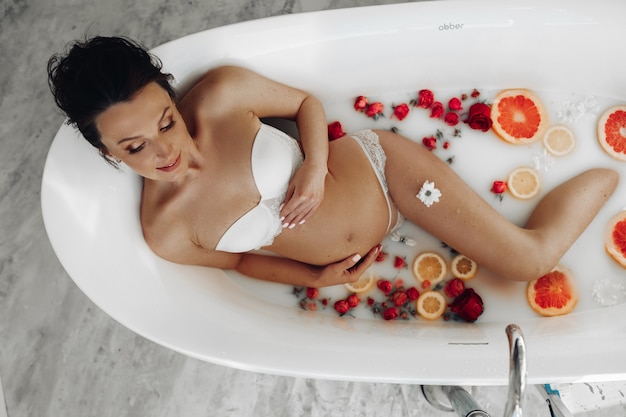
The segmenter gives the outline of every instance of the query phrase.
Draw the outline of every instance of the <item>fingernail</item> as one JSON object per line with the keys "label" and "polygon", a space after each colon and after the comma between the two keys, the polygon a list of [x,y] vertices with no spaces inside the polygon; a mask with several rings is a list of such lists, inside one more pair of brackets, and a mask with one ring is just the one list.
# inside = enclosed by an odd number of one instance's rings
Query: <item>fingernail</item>
{"label": "fingernail", "polygon": [[289,227],[289,223],[284,223],[283,222],[282,227],[285,228]]}
{"label": "fingernail", "polygon": [[305,223],[307,221],[304,219],[300,221],[299,224],[301,225]]}
{"label": "fingernail", "polygon": [[288,228],[291,229],[295,228],[296,225],[292,223],[292,224],[289,225]]}
{"label": "fingernail", "polygon": [[357,263],[355,262],[357,262],[361,259],[361,255],[357,254],[352,258],[353,262]]}
{"label": "fingernail", "polygon": [[280,217],[280,220],[281,222],[285,220],[285,216],[281,216],[283,217]]}

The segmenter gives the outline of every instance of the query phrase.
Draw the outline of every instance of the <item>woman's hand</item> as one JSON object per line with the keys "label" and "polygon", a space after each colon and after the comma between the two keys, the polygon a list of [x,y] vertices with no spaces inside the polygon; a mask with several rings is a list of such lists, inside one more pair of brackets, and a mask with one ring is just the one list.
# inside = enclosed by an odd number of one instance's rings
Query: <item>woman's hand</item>
{"label": "woman's hand", "polygon": [[320,274],[313,286],[320,287],[356,282],[361,276],[374,262],[380,250],[381,246],[377,245],[368,252],[364,258],[357,254],[339,262],[328,265],[322,269]]}
{"label": "woman's hand", "polygon": [[303,223],[315,212],[320,205],[324,197],[325,178],[328,171],[326,166],[319,165],[319,166],[309,163],[305,161],[295,174],[289,185],[286,198],[280,213],[283,226],[291,228]]}

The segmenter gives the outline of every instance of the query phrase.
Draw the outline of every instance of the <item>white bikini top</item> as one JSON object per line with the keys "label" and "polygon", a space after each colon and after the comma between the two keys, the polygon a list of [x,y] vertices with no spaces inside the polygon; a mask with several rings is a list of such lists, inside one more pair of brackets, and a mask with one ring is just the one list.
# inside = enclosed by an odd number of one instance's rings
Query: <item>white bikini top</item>
{"label": "white bikini top", "polygon": [[282,225],[279,217],[280,207],[285,198],[289,182],[292,177],[303,162],[303,156],[297,141],[283,132],[269,125],[262,124],[254,140],[251,155],[251,164],[253,178],[261,198],[259,204],[239,218],[223,235],[216,246],[216,250],[234,253],[248,252],[271,244],[276,236],[282,232]]}

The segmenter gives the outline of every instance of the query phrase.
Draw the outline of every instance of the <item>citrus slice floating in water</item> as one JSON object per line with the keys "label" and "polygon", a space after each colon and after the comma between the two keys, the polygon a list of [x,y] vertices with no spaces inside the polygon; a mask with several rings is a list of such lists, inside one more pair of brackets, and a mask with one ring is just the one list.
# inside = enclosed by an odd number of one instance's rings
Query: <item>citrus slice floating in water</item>
{"label": "citrus slice floating in water", "polygon": [[573,283],[574,279],[573,275],[570,270],[561,265],[557,265],[552,271],[535,280],[528,283],[527,292],[527,300],[532,309],[542,316],[556,316],[570,313],[575,306],[578,300],[578,296]]}
{"label": "citrus slice floating in water", "polygon": [[605,246],[606,250],[611,257],[622,266],[626,269],[626,211],[622,211],[610,220],[607,229],[605,237]]}
{"label": "citrus slice floating in water", "polygon": [[416,302],[416,306],[418,314],[425,319],[433,320],[442,316],[447,306],[445,299],[441,293],[434,291],[426,291],[420,295]]}
{"label": "citrus slice floating in water", "polygon": [[491,117],[493,124],[492,126],[497,135],[507,142],[514,144],[528,144],[533,142],[542,137],[547,126],[547,117],[545,109],[541,101],[535,94],[528,90],[524,89],[512,89],[508,90],[504,90],[497,94],[491,106]]}
{"label": "citrus slice floating in water", "polygon": [[543,139],[543,143],[547,151],[554,156],[563,156],[569,154],[574,150],[576,142],[574,134],[571,129],[563,125],[556,125],[549,128],[544,135]]}
{"label": "citrus slice floating in water", "polygon": [[510,173],[507,182],[507,190],[515,197],[521,199],[528,199],[532,198],[538,194],[541,188],[541,180],[537,171],[529,167],[519,167]]}
{"label": "citrus slice floating in water", "polygon": [[428,281],[432,287],[444,279],[447,272],[447,266],[445,261],[442,256],[434,252],[426,252],[418,255],[415,259],[412,266],[413,273],[417,280],[423,283]]}
{"label": "citrus slice floating in water", "polygon": [[354,293],[362,293],[367,291],[372,288],[376,280],[376,275],[370,270],[366,270],[362,275],[356,282],[348,283],[344,284],[345,288]]}
{"label": "citrus slice floating in water", "polygon": [[460,279],[465,280],[469,280],[475,277],[478,269],[478,264],[466,256],[459,254],[452,259],[450,268],[453,276]]}
{"label": "citrus slice floating in water", "polygon": [[626,161],[626,106],[622,105],[609,108],[601,116],[598,122],[597,132],[599,142],[604,151],[611,156],[619,160]]}

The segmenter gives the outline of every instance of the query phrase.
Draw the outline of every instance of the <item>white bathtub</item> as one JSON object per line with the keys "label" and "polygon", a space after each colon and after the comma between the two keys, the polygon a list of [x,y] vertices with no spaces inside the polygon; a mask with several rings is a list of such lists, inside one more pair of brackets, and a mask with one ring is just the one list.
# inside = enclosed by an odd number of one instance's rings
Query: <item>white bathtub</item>
{"label": "white bathtub", "polygon": [[[140,180],[127,169],[116,173],[70,127],[62,126],[51,146],[42,182],[42,206],[46,229],[53,246],[68,274],[92,301],[119,322],[148,339],[195,358],[246,370],[321,378],[409,383],[486,385],[507,383],[509,358],[504,326],[515,321],[527,337],[529,383],[592,381],[626,379],[626,305],[621,294],[617,306],[601,307],[590,294],[599,277],[614,285],[626,284],[626,272],[609,261],[598,239],[609,216],[626,207],[626,166],[605,156],[595,143],[595,114],[588,113],[577,122],[578,148],[566,161],[557,159],[545,173],[547,187],[587,166],[611,166],[622,173],[621,187],[578,243],[566,255],[562,262],[575,268],[581,291],[580,303],[571,315],[555,318],[540,318],[526,306],[523,283],[499,289],[479,277],[469,283],[485,297],[486,313],[475,323],[413,320],[389,322],[371,318],[364,309],[356,318],[338,316],[331,311],[310,312],[299,309],[290,287],[251,280],[209,268],[175,265],[157,258],[143,241],[138,215]],[[626,57],[621,48],[626,37],[626,3],[622,1],[540,1],[444,1],[358,8],[293,15],[253,21],[206,31],[162,45],[155,50],[183,88],[208,68],[221,63],[237,63],[315,93],[327,104],[329,120],[340,120],[346,129],[399,126],[405,134],[418,140],[434,128],[430,121],[401,124],[389,118],[375,122],[351,110],[353,98],[360,94],[390,102],[411,99],[419,89],[430,88],[442,95],[477,88],[487,94],[503,88],[526,87],[543,93],[553,117],[561,102],[594,95],[603,106],[626,101]],[[501,204],[488,191],[488,184],[511,165],[539,159],[545,169],[549,164],[538,155],[535,147],[512,147],[488,135],[476,140],[465,126],[466,137],[453,148],[455,167],[474,187],[516,222],[524,218],[533,205],[517,203],[509,196]],[[391,254],[416,250],[387,243]],[[419,237],[419,231],[407,227],[406,233]]]}

